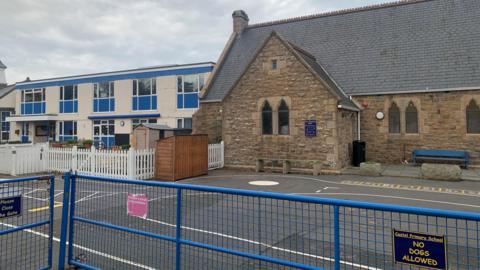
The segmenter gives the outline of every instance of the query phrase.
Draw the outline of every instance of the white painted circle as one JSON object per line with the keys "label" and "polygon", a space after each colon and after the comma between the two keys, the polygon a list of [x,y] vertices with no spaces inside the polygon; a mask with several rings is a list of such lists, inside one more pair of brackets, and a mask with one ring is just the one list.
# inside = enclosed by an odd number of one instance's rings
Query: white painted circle
{"label": "white painted circle", "polygon": [[273,181],[250,181],[249,183],[250,185],[265,186],[272,186],[277,185],[280,183]]}

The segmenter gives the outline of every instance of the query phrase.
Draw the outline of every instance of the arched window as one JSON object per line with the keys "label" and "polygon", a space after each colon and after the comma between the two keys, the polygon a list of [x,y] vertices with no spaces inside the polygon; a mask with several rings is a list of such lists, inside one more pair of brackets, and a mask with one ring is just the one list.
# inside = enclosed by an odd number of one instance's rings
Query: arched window
{"label": "arched window", "polygon": [[272,133],[272,109],[268,101],[265,101],[265,102],[262,109],[262,134],[267,135],[271,135]]}
{"label": "arched window", "polygon": [[389,110],[389,133],[400,133],[400,111],[398,107],[395,103],[392,103],[392,104]]}
{"label": "arched window", "polygon": [[279,107],[278,114],[278,134],[281,135],[288,135],[289,133],[289,109],[285,101],[283,100],[282,100]]}
{"label": "arched window", "polygon": [[406,133],[418,133],[418,114],[417,109],[413,103],[414,102],[410,102],[407,107],[405,113],[406,129]]}
{"label": "arched window", "polygon": [[480,109],[476,102],[472,99],[466,109],[467,129],[467,133],[478,134],[480,133]]}

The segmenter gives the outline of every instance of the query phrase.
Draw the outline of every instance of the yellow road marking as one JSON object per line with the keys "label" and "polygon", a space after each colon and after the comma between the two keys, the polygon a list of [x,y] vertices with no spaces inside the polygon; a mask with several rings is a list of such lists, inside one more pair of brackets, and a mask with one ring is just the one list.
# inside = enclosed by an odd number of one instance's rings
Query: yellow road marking
{"label": "yellow road marking", "polygon": [[342,184],[360,186],[384,188],[393,189],[408,190],[412,190],[430,192],[447,194],[462,195],[476,196],[480,196],[480,191],[468,190],[456,189],[450,188],[434,187],[422,186],[412,185],[390,184],[384,184],[376,182],[358,181],[354,181],[347,180],[339,182]]}
{"label": "yellow road marking", "polygon": [[[27,210],[30,212],[37,212],[42,211],[49,210],[50,206],[48,204],[47,206],[41,207],[31,209]],[[55,208],[61,207],[62,205],[63,204],[59,202],[55,202],[54,207]]]}

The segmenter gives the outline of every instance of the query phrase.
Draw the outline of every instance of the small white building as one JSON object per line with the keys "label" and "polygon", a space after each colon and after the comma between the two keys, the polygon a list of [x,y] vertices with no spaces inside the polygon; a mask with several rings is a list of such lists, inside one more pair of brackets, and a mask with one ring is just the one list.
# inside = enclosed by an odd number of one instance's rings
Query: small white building
{"label": "small white building", "polygon": [[144,123],[162,124],[174,128],[191,128],[192,115],[198,108],[198,94],[203,87],[214,66],[214,62],[205,62],[192,64],[161,66],[74,76],[46,79],[17,83],[16,91],[15,115],[6,118],[15,132],[11,132],[15,140],[39,142],[52,141],[82,140],[89,139],[93,140],[94,144],[109,147],[115,145],[122,145],[129,144],[132,131],[134,126]]}
{"label": "small white building", "polygon": [[10,127],[10,123],[6,120],[10,115],[14,114],[16,99],[15,101],[16,96],[14,90],[16,85],[9,85],[7,84],[5,71],[7,67],[0,61],[0,143],[4,143],[9,141],[11,137],[10,133],[11,131]]}

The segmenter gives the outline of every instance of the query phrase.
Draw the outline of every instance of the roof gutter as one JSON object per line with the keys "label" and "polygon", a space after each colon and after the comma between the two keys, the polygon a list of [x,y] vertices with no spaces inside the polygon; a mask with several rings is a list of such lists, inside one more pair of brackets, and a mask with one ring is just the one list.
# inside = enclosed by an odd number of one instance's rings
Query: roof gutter
{"label": "roof gutter", "polygon": [[338,106],[337,104],[337,108],[339,109],[343,109],[352,111],[359,112],[360,110],[360,109],[349,106],[339,104]]}
{"label": "roof gutter", "polygon": [[403,94],[418,93],[431,93],[438,92],[459,91],[463,91],[480,90],[480,86],[476,86],[478,87],[465,87],[451,88],[427,89],[414,90],[400,91],[387,91],[377,92],[357,93],[359,94],[352,93],[351,96],[362,96],[383,95]]}

